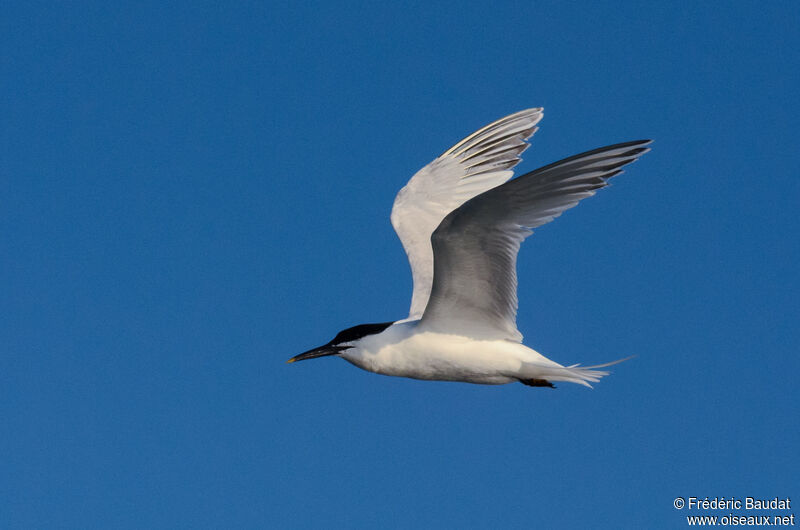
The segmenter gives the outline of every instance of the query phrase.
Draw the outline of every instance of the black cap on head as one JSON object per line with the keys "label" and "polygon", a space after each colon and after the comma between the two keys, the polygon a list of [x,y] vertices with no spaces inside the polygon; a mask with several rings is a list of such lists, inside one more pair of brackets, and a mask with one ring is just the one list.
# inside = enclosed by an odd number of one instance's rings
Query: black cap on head
{"label": "black cap on head", "polygon": [[286,362],[288,363],[320,357],[334,355],[338,354],[350,347],[343,344],[350,343],[369,335],[380,333],[393,324],[393,321],[384,323],[364,324],[351,327],[341,331],[328,343],[322,346],[315,348],[291,358]]}

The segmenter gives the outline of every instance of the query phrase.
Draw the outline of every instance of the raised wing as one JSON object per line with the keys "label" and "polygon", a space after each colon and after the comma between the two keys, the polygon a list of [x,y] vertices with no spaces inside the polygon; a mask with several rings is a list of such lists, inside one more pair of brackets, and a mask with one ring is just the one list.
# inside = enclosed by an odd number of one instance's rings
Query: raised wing
{"label": "raised wing", "polygon": [[519,156],[529,145],[526,141],[537,129],[535,125],[542,117],[542,108],[535,108],[518,112],[487,125],[453,146],[414,175],[406,185],[397,193],[392,210],[391,220],[408,256],[413,278],[413,294],[408,320],[420,319],[428,301],[433,280],[433,251],[431,245],[431,235],[446,215],[471,198],[505,182],[513,176],[511,169],[521,160]]}
{"label": "raised wing", "polygon": [[604,147],[568,158],[526,174],[474,197],[446,216],[431,237],[434,256],[434,277],[431,294],[420,325],[435,331],[496,339],[521,341],[522,336],[516,328],[517,292],[516,259],[521,242],[532,233],[532,229],[549,222],[607,184],[608,179],[622,172],[622,166],[629,164],[648,151],[649,139]]}

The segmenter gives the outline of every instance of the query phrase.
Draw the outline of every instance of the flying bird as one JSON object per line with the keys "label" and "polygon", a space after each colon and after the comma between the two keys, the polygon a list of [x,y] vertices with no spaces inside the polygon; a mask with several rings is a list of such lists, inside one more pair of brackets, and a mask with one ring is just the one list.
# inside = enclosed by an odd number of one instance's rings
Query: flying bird
{"label": "flying bird", "polygon": [[358,325],[339,332],[330,342],[287,360],[291,362],[336,355],[363,369],[381,374],[427,380],[457,381],[481,384],[502,384],[516,382],[535,387],[554,387],[555,380],[587,385],[610,373],[601,369],[627,359],[586,367],[575,364],[565,367],[524,345],[515,321],[518,307],[516,261],[520,245],[537,227],[546,224],[608,184],[609,179],[622,172],[622,168],[649,151],[650,139],[614,144],[570,157],[512,179],[513,171],[544,113],[541,107],[515,113],[489,124],[460,141],[415,174],[396,196],[390,218],[408,256],[414,282],[409,316],[399,321]]}

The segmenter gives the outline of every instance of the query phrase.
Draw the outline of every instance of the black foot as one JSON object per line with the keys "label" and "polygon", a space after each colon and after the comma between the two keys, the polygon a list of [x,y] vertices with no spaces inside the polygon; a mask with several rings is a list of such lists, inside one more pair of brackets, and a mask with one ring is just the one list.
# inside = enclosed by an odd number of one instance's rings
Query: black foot
{"label": "black foot", "polygon": [[522,380],[521,378],[520,382],[525,385],[533,387],[543,387],[556,388],[551,382],[544,379],[528,379]]}

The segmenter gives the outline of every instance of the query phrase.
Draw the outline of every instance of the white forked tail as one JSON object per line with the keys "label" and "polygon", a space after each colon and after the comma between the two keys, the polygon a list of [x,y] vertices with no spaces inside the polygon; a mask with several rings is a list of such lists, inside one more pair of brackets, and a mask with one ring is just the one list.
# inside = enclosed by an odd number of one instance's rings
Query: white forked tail
{"label": "white forked tail", "polygon": [[603,377],[609,375],[610,371],[598,370],[598,368],[603,368],[621,363],[636,356],[630,356],[625,358],[606,363],[590,366],[582,367],[578,364],[567,366],[549,366],[536,363],[524,363],[523,368],[523,372],[527,368],[536,372],[535,378],[542,379],[549,381],[565,381],[580,384],[592,388],[591,382],[596,383]]}

